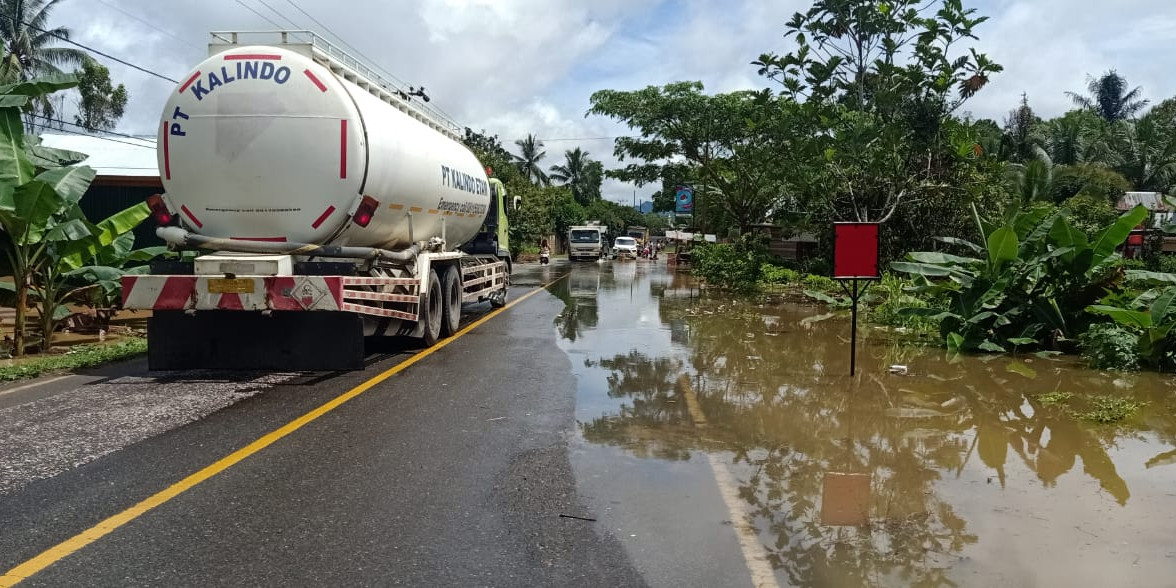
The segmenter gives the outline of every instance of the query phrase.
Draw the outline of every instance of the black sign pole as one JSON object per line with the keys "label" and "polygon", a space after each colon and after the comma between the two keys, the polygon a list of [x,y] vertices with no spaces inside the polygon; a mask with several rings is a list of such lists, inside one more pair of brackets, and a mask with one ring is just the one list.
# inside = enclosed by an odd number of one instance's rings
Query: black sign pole
{"label": "black sign pole", "polygon": [[858,284],[858,278],[852,280],[853,285],[852,292],[852,321],[851,332],[851,377],[855,376],[856,356],[856,340],[857,328],[858,306],[859,295]]}

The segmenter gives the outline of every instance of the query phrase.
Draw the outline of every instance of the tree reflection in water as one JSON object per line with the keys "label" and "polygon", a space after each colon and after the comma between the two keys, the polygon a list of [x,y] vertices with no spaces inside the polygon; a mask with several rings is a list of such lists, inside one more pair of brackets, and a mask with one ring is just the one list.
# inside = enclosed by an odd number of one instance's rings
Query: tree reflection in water
{"label": "tree reflection in water", "polygon": [[[1146,431],[1176,445],[1176,401],[1169,385],[1147,375],[1132,376],[1135,385],[1119,386],[1119,392],[1150,403],[1144,417],[1115,426],[1092,426],[1075,419],[1066,407],[1042,404],[1037,395],[1065,388],[1079,398],[1108,391],[1114,377],[1081,370],[1067,361],[994,359],[945,362],[939,350],[917,351],[885,345],[862,345],[862,379],[846,377],[848,328],[844,321],[803,322],[813,309],[797,307],[763,307],[726,301],[665,296],[679,285],[671,283],[658,291],[660,322],[670,327],[674,348],[647,352],[627,351],[588,362],[607,371],[608,396],[621,401],[616,411],[580,424],[582,435],[590,442],[620,446],[639,456],[686,461],[694,451],[727,452],[743,498],[774,566],[800,585],[912,584],[927,585],[952,584],[947,573],[965,547],[979,540],[936,487],[940,479],[959,476],[970,460],[977,459],[992,472],[989,483],[1004,485],[1011,454],[1049,489],[1081,459],[1083,470],[1120,504],[1126,504],[1131,494],[1107,451],[1117,440]],[[822,525],[819,504],[827,471],[871,474],[867,524],[855,527]],[[568,304],[577,307],[556,322],[562,334],[572,340],[584,325],[577,316],[597,321],[594,298],[590,316],[577,297]],[[905,353],[913,378],[885,373],[895,353]],[[696,400],[708,426],[698,429],[687,406]]]}

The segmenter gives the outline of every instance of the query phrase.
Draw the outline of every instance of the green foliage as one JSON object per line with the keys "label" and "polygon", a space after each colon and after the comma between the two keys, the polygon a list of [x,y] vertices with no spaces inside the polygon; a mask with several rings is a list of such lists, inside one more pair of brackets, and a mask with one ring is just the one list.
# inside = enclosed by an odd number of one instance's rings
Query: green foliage
{"label": "green foliage", "polygon": [[[868,0],[816,0],[806,12],[796,14],[786,26],[785,36],[796,43],[797,49],[787,55],[764,54],[755,62],[761,74],[781,84],[782,94],[796,103],[790,154],[797,159],[791,183],[811,210],[821,205],[820,214],[840,220],[888,220],[931,191],[944,198],[941,188],[958,172],[953,168],[975,164],[977,139],[952,132],[951,114],[988,83],[989,77],[1002,69],[981,53],[957,49],[957,44],[975,38],[975,29],[986,20],[953,0],[925,2],[901,0],[881,4]],[[959,190],[952,192],[957,210],[965,203]]]}
{"label": "green foliage", "polygon": [[146,353],[148,341],[144,338],[127,338],[114,343],[103,345],[83,345],[74,347],[64,355],[39,358],[5,367],[0,367],[0,381],[10,381],[34,378],[50,373],[87,368],[132,358]]}
{"label": "green foliage", "polygon": [[123,84],[113,87],[108,69],[92,59],[85,59],[81,69],[74,72],[79,81],[78,88],[80,99],[78,106],[79,113],[75,116],[76,124],[88,130],[109,130],[114,128],[123,115],[128,99],[127,91]]}
{"label": "green foliage", "polygon": [[768,263],[761,264],[761,281],[765,284],[769,284],[780,285],[799,282],[800,276],[797,271],[787,268],[778,266]]}
{"label": "green foliage", "polygon": [[826,292],[840,291],[840,287],[835,280],[825,276],[814,274],[806,274],[800,283],[807,289]]}
{"label": "green foliage", "polygon": [[1161,273],[1176,274],[1176,255],[1168,254],[1162,254],[1157,256],[1156,261],[1156,270]]}
{"label": "green foliage", "polygon": [[1093,111],[1106,121],[1111,123],[1128,119],[1145,107],[1148,101],[1140,98],[1141,89],[1137,87],[1129,91],[1127,80],[1113,69],[1098,77],[1088,76],[1087,95],[1085,96],[1072,92],[1066,92],[1077,106]]}
{"label": "green foliage", "polygon": [[750,293],[755,291],[761,278],[761,269],[765,262],[766,252],[762,245],[756,239],[747,236],[732,244],[701,243],[692,249],[691,267],[692,273],[700,277],[710,284],[742,293]]}
{"label": "green foliage", "polygon": [[1120,213],[1113,207],[1109,200],[1083,194],[1068,199],[1063,203],[1063,207],[1070,211],[1069,219],[1074,228],[1085,233],[1089,237],[1093,238],[1098,231],[1114,222]]}
{"label": "green foliage", "polygon": [[1119,173],[1102,165],[1090,163],[1077,164],[1057,168],[1054,173],[1051,194],[1054,202],[1063,202],[1076,196],[1083,196],[1113,204],[1126,192],[1131,190],[1131,183]]}
{"label": "green foliage", "polygon": [[624,168],[607,171],[607,176],[641,185],[649,184],[674,185],[692,182],[696,192],[696,224],[701,218],[713,229],[718,217],[724,217],[741,229],[766,220],[769,211],[787,195],[788,187],[784,175],[788,168],[780,162],[795,134],[792,126],[796,105],[769,92],[740,91],[727,94],[705,95],[701,82],[676,82],[661,87],[653,86],[634,91],[599,90],[591,96],[589,114],[604,116],[625,123],[639,135],[616,139],[614,153],[622,162],[630,161]]}
{"label": "green foliage", "polygon": [[1139,359],[1137,351],[1138,333],[1118,324],[1108,323],[1098,323],[1093,325],[1078,338],[1082,354],[1089,366],[1095,369],[1128,370],[1135,370],[1139,368]]}
{"label": "green foliage", "polygon": [[533,183],[545,186],[550,184],[550,180],[547,174],[543,171],[540,161],[546,157],[546,153],[543,149],[543,143],[531,133],[524,139],[514,141],[520,150],[520,154],[513,156],[515,164],[524,177]]}
{"label": "green foliage", "polygon": [[1039,346],[1053,348],[1083,331],[1082,310],[1092,303],[1118,276],[1107,269],[1117,247],[1125,241],[1131,229],[1148,216],[1142,205],[1122,216],[1091,239],[1068,222],[1066,210],[1051,212],[1047,207],[1010,212],[1001,224],[989,223],[975,213],[977,227],[986,237],[985,246],[954,238],[942,238],[946,242],[966,249],[967,257],[938,252],[911,252],[905,261],[892,263],[892,269],[915,276],[918,291],[933,298],[944,298],[946,310],[911,308],[904,312],[939,320],[941,334],[950,349],[1001,352],[1017,346]]}
{"label": "green foliage", "polygon": [[918,332],[935,332],[938,327],[938,322],[923,314],[913,314],[902,310],[908,308],[926,309],[935,307],[935,301],[929,300],[918,294],[912,281],[901,277],[893,273],[886,272],[878,283],[870,289],[881,296],[883,301],[871,309],[870,321],[880,324],[908,329]]}
{"label": "green foliage", "polygon": [[[1148,290],[1126,304],[1114,304],[1105,298],[1102,303],[1089,306],[1086,310],[1092,313],[1109,317],[1122,327],[1137,334],[1134,349],[1142,362],[1161,371],[1176,371],[1176,336],[1171,335],[1176,323],[1176,305],[1172,305],[1176,298],[1176,286],[1168,286],[1161,289]],[[1153,279],[1166,279],[1176,283],[1176,275],[1152,274]]]}
{"label": "green foliage", "polygon": [[1089,399],[1090,410],[1082,411],[1073,411],[1072,414],[1077,418],[1097,423],[1106,424],[1117,423],[1131,416],[1147,403],[1128,398],[1101,395]]}
{"label": "green foliage", "polygon": [[573,150],[565,151],[566,164],[551,166],[549,178],[567,186],[571,189],[574,200],[581,205],[587,206],[601,197],[601,185],[603,177],[603,167],[601,163],[590,159],[588,153],[578,147]]}
{"label": "green foliage", "polygon": [[1044,405],[1052,405],[1068,403],[1071,398],[1073,398],[1074,394],[1070,392],[1058,391],[1053,391],[1051,392],[1043,393],[1036,396],[1036,399]]}

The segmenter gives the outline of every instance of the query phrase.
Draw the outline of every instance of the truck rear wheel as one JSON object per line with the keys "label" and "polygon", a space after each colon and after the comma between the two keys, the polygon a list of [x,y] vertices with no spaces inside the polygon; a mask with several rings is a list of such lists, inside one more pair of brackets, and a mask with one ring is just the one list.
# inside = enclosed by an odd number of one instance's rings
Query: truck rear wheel
{"label": "truck rear wheel", "polygon": [[459,330],[463,288],[458,267],[450,265],[443,272],[441,283],[444,297],[441,330],[441,336],[446,337],[452,336]]}
{"label": "truck rear wheel", "polygon": [[430,269],[426,295],[422,301],[421,308],[422,312],[419,317],[423,328],[422,338],[426,347],[431,347],[438,342],[441,336],[444,301],[443,290],[435,269]]}

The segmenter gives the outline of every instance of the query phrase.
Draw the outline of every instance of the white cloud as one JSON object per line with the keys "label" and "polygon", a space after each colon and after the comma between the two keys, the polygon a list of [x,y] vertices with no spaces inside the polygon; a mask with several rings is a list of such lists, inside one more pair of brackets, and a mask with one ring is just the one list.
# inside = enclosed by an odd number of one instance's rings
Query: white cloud
{"label": "white cloud", "polygon": [[[670,0],[427,0],[414,1],[352,0],[343,7],[337,0],[265,0],[300,26],[323,31],[292,6],[298,4],[366,57],[412,85],[425,86],[436,104],[463,124],[499,135],[507,147],[530,132],[547,139],[592,138],[624,134],[628,131],[612,121],[584,116],[591,93],[602,88],[632,89],[679,80],[701,80],[711,92],[768,86],[749,63],[763,52],[787,52],[783,25],[793,12],[808,7],[807,0],[693,0],[687,3]],[[1071,107],[1065,90],[1082,91],[1088,75],[1115,68],[1155,102],[1176,93],[1176,79],[1168,71],[1176,59],[1176,7],[1171,0],[1122,0],[1111,10],[1103,0],[985,0],[967,3],[992,19],[979,28],[979,47],[1006,68],[964,108],[977,116],[1001,119],[1025,91],[1041,116],[1054,116]],[[53,24],[71,27],[77,40],[177,80],[205,57],[208,30],[268,30],[274,27],[233,0],[210,0],[199,3],[151,0],[102,0],[98,4],[67,0],[54,11]],[[132,100],[119,131],[153,133],[166,97],[175,85],[109,62],[114,77],[127,85]],[[548,162],[558,163],[564,150],[579,146],[614,167],[611,141],[551,141],[547,142]],[[631,200],[631,186],[609,181],[605,192],[617,200]],[[240,0],[281,24],[290,24],[255,0]],[[110,4],[137,16],[150,26],[110,8]],[[637,194],[650,194],[656,187],[646,187]]]}

